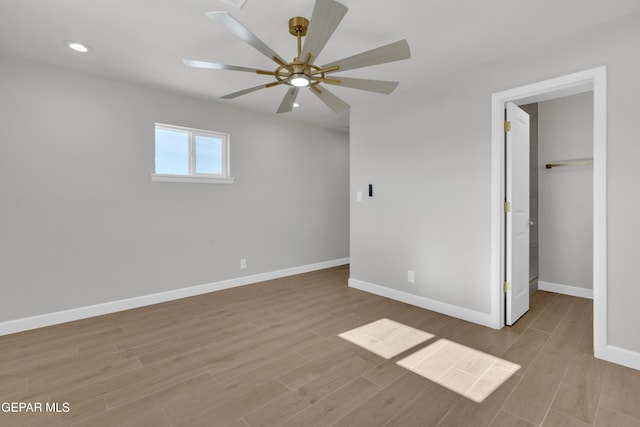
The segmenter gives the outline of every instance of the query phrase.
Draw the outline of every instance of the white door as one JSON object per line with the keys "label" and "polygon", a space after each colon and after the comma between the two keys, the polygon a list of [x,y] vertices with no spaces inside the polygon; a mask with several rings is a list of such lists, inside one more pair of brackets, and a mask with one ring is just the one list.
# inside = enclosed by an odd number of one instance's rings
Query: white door
{"label": "white door", "polygon": [[506,237],[505,274],[506,324],[513,325],[529,308],[529,241],[530,237],[529,228],[530,201],[529,188],[530,169],[529,158],[529,115],[513,103],[508,103],[506,119],[509,124],[506,128],[506,186],[505,193],[506,197],[505,210]]}

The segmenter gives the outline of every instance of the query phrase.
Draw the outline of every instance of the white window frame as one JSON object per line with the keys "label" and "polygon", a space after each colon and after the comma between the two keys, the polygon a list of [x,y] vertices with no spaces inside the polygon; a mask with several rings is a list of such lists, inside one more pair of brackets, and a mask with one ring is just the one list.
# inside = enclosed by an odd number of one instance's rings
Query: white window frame
{"label": "white window frame", "polygon": [[[189,172],[187,175],[169,174],[159,174],[155,173],[155,159],[154,162],[154,172],[151,176],[152,181],[157,182],[201,183],[228,184],[232,184],[236,178],[230,177],[230,135],[225,133],[184,127],[159,123],[155,123],[154,134],[157,129],[186,132],[188,134],[189,150]],[[222,140],[221,146],[222,150],[222,167],[221,174],[204,174],[195,172],[196,157],[195,152],[195,141],[197,136],[218,138]],[[155,156],[156,141],[154,137],[154,160]]]}

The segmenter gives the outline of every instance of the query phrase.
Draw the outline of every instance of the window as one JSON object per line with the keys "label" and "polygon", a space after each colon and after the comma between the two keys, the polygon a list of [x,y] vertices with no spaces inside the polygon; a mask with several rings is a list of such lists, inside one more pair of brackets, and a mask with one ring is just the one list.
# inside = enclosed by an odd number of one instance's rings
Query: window
{"label": "window", "polygon": [[200,130],[161,124],[155,124],[155,171],[152,177],[152,181],[169,182],[222,183],[233,183],[234,179],[229,176],[229,135],[217,132]]}

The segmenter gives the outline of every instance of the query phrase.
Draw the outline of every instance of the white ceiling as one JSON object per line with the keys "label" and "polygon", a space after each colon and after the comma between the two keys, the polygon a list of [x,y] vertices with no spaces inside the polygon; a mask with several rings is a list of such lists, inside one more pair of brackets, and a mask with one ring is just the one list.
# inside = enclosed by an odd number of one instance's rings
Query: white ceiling
{"label": "white ceiling", "polygon": [[[287,90],[285,86],[262,90],[231,100],[218,100],[220,96],[271,81],[271,77],[233,71],[191,69],[182,65],[182,59],[187,58],[260,68],[274,69],[271,61],[206,17],[206,11],[227,10],[286,60],[295,57],[296,41],[288,32],[288,20],[295,15],[310,18],[314,0],[250,0],[239,10],[215,0],[0,0],[0,54],[7,53],[27,57],[44,63],[203,98],[240,108],[274,114]],[[316,63],[326,63],[405,38],[411,47],[412,59],[345,72],[345,76],[399,81],[401,89],[532,47],[640,11],[640,0],[397,0],[390,2],[379,0],[341,0],[350,9]],[[339,129],[348,128],[348,111],[336,115],[314,96],[303,89],[297,100],[303,105],[285,116],[293,119]],[[389,96],[332,86],[330,90],[352,105],[378,101]],[[77,40],[90,45],[94,51],[91,55],[79,55],[63,45],[63,40]]]}

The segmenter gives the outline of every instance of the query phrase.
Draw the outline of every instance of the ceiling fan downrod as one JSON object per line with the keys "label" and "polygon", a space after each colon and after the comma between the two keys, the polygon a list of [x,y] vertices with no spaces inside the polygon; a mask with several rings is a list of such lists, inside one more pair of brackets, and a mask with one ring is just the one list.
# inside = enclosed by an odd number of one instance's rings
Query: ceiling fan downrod
{"label": "ceiling fan downrod", "polygon": [[309,20],[303,17],[294,17],[289,20],[289,33],[297,38],[297,55],[292,62],[287,64],[280,61],[276,56],[271,59],[281,66],[273,73],[280,84],[281,83],[300,88],[309,86],[315,91],[319,93],[320,89],[315,86],[322,82],[336,84],[341,82],[336,79],[328,79],[325,74],[339,70],[339,66],[330,67],[323,69],[311,63],[312,54],[308,53],[304,61],[300,58],[302,50],[302,37],[306,36],[309,24]]}

